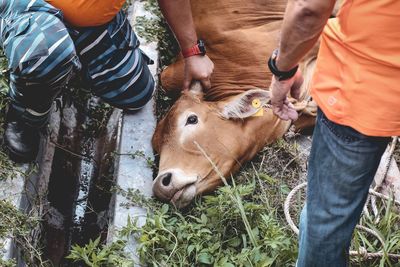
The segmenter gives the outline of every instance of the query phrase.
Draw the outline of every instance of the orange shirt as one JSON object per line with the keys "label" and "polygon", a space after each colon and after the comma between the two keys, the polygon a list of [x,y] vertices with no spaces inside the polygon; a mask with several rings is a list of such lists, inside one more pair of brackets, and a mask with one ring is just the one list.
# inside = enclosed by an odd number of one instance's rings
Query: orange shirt
{"label": "orange shirt", "polygon": [[102,25],[112,20],[114,17],[120,10],[125,2],[125,0],[73,0],[75,1],[67,0],[45,0],[58,9],[62,10],[65,20],[72,25],[79,27],[97,26]]}
{"label": "orange shirt", "polygon": [[337,123],[349,126],[364,134],[374,136],[400,136],[400,0],[344,0],[342,7],[337,18],[330,20],[324,30],[321,40],[321,44],[312,86],[312,96],[329,119]]}

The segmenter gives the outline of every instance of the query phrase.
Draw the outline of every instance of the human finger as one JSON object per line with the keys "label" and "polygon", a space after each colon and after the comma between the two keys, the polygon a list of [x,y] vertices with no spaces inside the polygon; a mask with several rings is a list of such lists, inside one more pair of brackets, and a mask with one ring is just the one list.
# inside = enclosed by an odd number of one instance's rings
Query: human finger
{"label": "human finger", "polygon": [[210,89],[211,87],[211,82],[209,78],[204,79],[200,80],[201,83],[204,89]]}
{"label": "human finger", "polygon": [[182,90],[185,91],[185,90],[189,90],[190,85],[192,80],[192,77],[188,75],[185,75],[184,81],[183,82],[183,86]]}
{"label": "human finger", "polygon": [[293,98],[298,99],[300,98],[301,88],[302,85],[304,81],[304,79],[300,70],[298,70],[294,77],[291,79],[293,79],[292,84],[290,88],[290,93]]}

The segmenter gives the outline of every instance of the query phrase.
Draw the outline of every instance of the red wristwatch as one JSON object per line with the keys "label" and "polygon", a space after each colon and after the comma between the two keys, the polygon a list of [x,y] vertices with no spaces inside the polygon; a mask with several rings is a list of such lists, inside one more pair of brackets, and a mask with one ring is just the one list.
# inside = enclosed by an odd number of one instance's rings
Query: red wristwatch
{"label": "red wristwatch", "polygon": [[200,55],[204,56],[206,54],[206,50],[205,45],[203,41],[204,40],[199,39],[197,42],[197,44],[192,47],[182,51],[183,57],[186,58],[191,56]]}

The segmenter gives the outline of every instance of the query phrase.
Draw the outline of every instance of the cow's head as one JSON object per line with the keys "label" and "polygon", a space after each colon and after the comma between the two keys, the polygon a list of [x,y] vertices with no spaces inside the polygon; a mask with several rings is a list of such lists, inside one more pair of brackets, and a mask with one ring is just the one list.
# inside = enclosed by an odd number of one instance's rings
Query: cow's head
{"label": "cow's head", "polygon": [[250,90],[220,102],[212,102],[204,101],[201,86],[197,83],[188,91],[183,93],[163,119],[157,125],[153,139],[153,147],[160,157],[159,172],[153,184],[153,191],[156,197],[166,202],[170,201],[178,207],[184,207],[197,195],[212,191],[222,182],[220,177],[211,163],[210,159],[214,164],[225,178],[238,169],[242,163],[249,160],[267,143],[282,135],[287,128],[289,123],[278,120],[266,106],[269,100],[269,92],[261,89]]}

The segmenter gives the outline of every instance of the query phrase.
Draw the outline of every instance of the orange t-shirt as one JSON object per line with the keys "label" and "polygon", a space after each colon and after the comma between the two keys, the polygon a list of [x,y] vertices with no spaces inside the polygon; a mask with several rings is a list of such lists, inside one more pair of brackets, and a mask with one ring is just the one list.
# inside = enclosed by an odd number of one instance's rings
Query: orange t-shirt
{"label": "orange t-shirt", "polygon": [[342,7],[337,17],[329,21],[322,35],[321,44],[312,86],[312,96],[329,119],[337,123],[349,126],[364,134],[374,136],[400,136],[400,0],[344,0]]}
{"label": "orange t-shirt", "polygon": [[67,22],[74,26],[81,27],[97,26],[105,24],[113,19],[120,10],[125,2],[125,0],[73,0],[75,1],[67,0],[45,0],[49,3],[63,12],[64,17]]}

